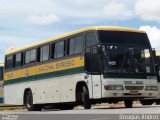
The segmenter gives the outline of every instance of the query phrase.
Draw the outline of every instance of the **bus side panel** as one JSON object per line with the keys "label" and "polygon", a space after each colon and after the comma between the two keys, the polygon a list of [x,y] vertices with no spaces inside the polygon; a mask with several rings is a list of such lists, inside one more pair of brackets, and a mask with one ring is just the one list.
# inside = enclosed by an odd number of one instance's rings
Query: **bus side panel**
{"label": "bus side panel", "polygon": [[[60,89],[61,87],[61,102],[72,102],[76,101],[76,86],[78,82],[82,82],[82,81],[86,83],[88,82],[85,80],[84,81],[84,76],[87,74],[81,73],[79,74],[70,75],[63,77],[60,78],[61,84]],[[89,85],[88,86],[87,84],[88,88],[90,88]]]}
{"label": "bus side panel", "polygon": [[60,86],[61,94],[61,102],[66,102],[70,101],[71,102],[75,101],[75,87],[76,85],[75,80],[76,76],[80,76],[77,74],[73,75],[70,75],[62,77],[56,78],[61,82]]}
{"label": "bus side panel", "polygon": [[24,89],[22,84],[15,84],[11,85],[5,85],[4,88],[4,103],[7,104],[22,105],[23,103],[23,99]]}
{"label": "bus side panel", "polygon": [[[26,88],[30,88],[32,92],[33,96],[33,103],[36,104],[54,103],[67,102],[75,102],[76,98],[76,84],[80,81],[84,81],[86,84],[87,82],[88,81],[84,80],[84,76],[87,74],[81,73],[78,74],[70,75],[66,75],[66,76],[50,78],[41,80],[32,81],[23,83],[19,83],[11,85],[5,85],[5,103],[8,104],[12,104],[21,105],[23,104],[23,100],[24,92]],[[90,99],[92,95],[91,87],[92,83],[89,80],[87,85],[89,90],[90,95]],[[13,92],[14,91],[16,92]]]}
{"label": "bus side panel", "polygon": [[[5,85],[4,90],[5,88],[5,103],[8,104],[12,104],[21,105],[23,104],[23,100],[24,94],[25,89],[29,88],[32,92],[33,98],[33,103],[36,104],[49,103],[53,103],[60,102],[60,93],[59,80],[54,78],[48,78],[50,79],[46,79],[33,81],[23,83],[19,83],[11,85]],[[13,92],[14,91],[16,92]]]}

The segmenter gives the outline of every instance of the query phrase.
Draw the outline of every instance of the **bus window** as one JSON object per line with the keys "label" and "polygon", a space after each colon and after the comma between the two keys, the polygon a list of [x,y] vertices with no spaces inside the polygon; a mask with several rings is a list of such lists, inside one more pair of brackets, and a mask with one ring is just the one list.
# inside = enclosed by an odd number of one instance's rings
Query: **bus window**
{"label": "bus window", "polygon": [[36,57],[37,59],[36,55],[37,57],[36,50],[37,49],[31,49],[33,50],[26,51],[25,54],[25,64],[32,63],[36,62]]}
{"label": "bus window", "polygon": [[49,60],[49,45],[47,45],[42,47],[41,46],[40,52],[41,50],[40,55],[40,60],[41,62]]}
{"label": "bus window", "polygon": [[64,56],[64,41],[59,41],[61,42],[56,42],[55,45],[54,58],[60,58]]}
{"label": "bus window", "polygon": [[22,65],[22,53],[19,53],[15,55],[15,67],[18,67]]}
{"label": "bus window", "polygon": [[69,55],[73,55],[75,52],[75,38],[71,38],[70,40],[69,38]]}
{"label": "bus window", "polygon": [[77,36],[76,39],[76,43],[75,52],[76,54],[79,53],[83,52],[83,36],[81,35],[79,36]]}
{"label": "bus window", "polygon": [[86,47],[91,46],[89,45],[94,45],[98,43],[98,41],[97,41],[95,32],[88,32],[86,35]]}
{"label": "bus window", "polygon": [[31,63],[30,62],[30,51],[26,51],[25,54],[25,64]]}
{"label": "bus window", "polygon": [[7,57],[6,58],[6,69],[14,68],[13,67],[13,56],[12,55]]}
{"label": "bus window", "polygon": [[36,62],[36,49],[34,49],[30,51],[30,63]]}
{"label": "bus window", "polygon": [[69,55],[72,55],[77,54],[83,52],[83,37],[84,36],[80,35],[76,37],[74,37],[69,39]]}

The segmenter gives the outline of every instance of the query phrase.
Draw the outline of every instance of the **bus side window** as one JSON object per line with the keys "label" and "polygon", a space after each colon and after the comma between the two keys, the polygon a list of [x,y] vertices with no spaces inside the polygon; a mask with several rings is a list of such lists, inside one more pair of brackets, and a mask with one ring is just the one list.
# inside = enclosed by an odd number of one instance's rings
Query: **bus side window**
{"label": "bus side window", "polygon": [[37,62],[37,50],[35,49],[31,49],[33,50],[29,50],[25,52],[25,64],[27,64]]}
{"label": "bus side window", "polygon": [[76,40],[75,42],[75,37],[71,38],[69,40],[69,55],[74,55],[75,53],[75,44]]}
{"label": "bus side window", "polygon": [[30,62],[30,51],[26,51],[25,54],[25,64],[31,63]]}
{"label": "bus side window", "polygon": [[71,55],[78,54],[83,52],[84,46],[83,35],[78,35],[75,37],[73,37],[69,39],[69,55]]}
{"label": "bus side window", "polygon": [[22,65],[22,53],[17,53],[15,56],[15,67],[18,67]]}
{"label": "bus side window", "polygon": [[96,36],[96,33],[94,32],[87,32],[86,35],[86,39],[85,37],[86,42],[84,43],[86,43],[86,47],[88,47],[92,45],[94,45],[98,43]]}
{"label": "bus side window", "polygon": [[5,65],[6,69],[10,69],[13,68],[13,55],[6,57],[6,60]]}
{"label": "bus side window", "polygon": [[30,63],[33,63],[37,61],[37,53],[36,49],[32,49],[30,52]]}
{"label": "bus side window", "polygon": [[44,46],[40,48],[40,62],[41,62],[49,60],[49,54],[50,48],[49,50],[50,46],[49,45],[45,45],[47,46]]}
{"label": "bus side window", "polygon": [[64,57],[64,41],[58,41],[60,42],[56,42],[55,45],[54,58],[60,58]]}
{"label": "bus side window", "polygon": [[76,38],[76,46],[75,44],[76,48],[75,46],[75,52],[76,54],[84,52],[83,51],[83,47],[84,49],[83,45],[84,47],[83,36],[84,35],[78,35]]}

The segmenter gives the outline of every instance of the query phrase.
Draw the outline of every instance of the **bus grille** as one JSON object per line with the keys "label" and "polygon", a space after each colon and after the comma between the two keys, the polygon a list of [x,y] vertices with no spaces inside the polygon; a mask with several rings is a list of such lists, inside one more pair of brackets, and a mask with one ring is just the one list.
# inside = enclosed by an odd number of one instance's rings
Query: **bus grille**
{"label": "bus grille", "polygon": [[125,89],[128,90],[143,90],[144,86],[125,86]]}

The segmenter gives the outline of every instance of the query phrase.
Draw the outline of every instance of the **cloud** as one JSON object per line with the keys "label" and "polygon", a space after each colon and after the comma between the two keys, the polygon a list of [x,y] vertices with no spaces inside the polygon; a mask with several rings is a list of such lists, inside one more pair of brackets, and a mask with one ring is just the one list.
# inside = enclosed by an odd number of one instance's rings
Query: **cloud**
{"label": "cloud", "polygon": [[22,47],[22,46],[30,44],[36,41],[37,42],[39,41],[36,39],[24,37],[19,37],[8,35],[4,35],[0,34],[0,43],[4,43],[2,44],[0,44],[0,60],[3,60],[4,58],[5,51],[12,48]]}
{"label": "cloud", "polygon": [[134,17],[134,12],[130,9],[128,9],[126,5],[122,3],[117,3],[111,2],[113,3],[110,3],[104,6],[105,17],[109,18],[110,19],[122,19],[120,20],[130,19]]}
{"label": "cloud", "polygon": [[27,22],[28,21],[34,24],[48,25],[49,24],[60,22],[60,18],[57,16],[52,14],[50,15],[38,15],[40,16],[36,15],[32,15],[27,18]]}
{"label": "cloud", "polygon": [[160,28],[158,28],[155,26],[142,26],[138,29],[146,31],[146,33],[147,33],[151,43],[152,47],[152,48],[156,48],[157,51],[160,51],[160,44],[158,44],[160,41]]}
{"label": "cloud", "polygon": [[138,16],[143,20],[150,21],[155,21],[160,22],[160,1],[158,0],[137,0],[137,2],[135,4],[135,11]]}
{"label": "cloud", "polygon": [[[102,0],[81,0],[77,1],[73,0],[65,0],[61,1],[57,0],[25,0],[27,1],[21,0],[0,0],[0,16],[15,17],[19,16],[24,17],[31,15],[49,15],[54,13],[55,14],[60,17],[67,17],[86,18],[105,18],[104,14],[103,14],[107,8],[107,6],[110,7],[112,5],[116,5],[114,6],[119,8],[118,9],[116,8],[116,12],[118,12],[117,10],[120,10],[119,14],[117,13],[116,15],[122,15],[121,11],[123,12],[125,11],[126,16],[132,16],[132,14],[130,10],[125,7],[131,2],[129,2],[125,0],[114,0],[115,3],[112,3],[113,0],[106,0],[108,1]],[[129,10],[127,13],[126,10]],[[124,3],[125,1],[125,4],[121,4]],[[108,13],[111,12],[110,10]],[[117,4],[121,3],[120,4],[120,5]],[[106,7],[105,8],[105,9],[102,8]]]}

